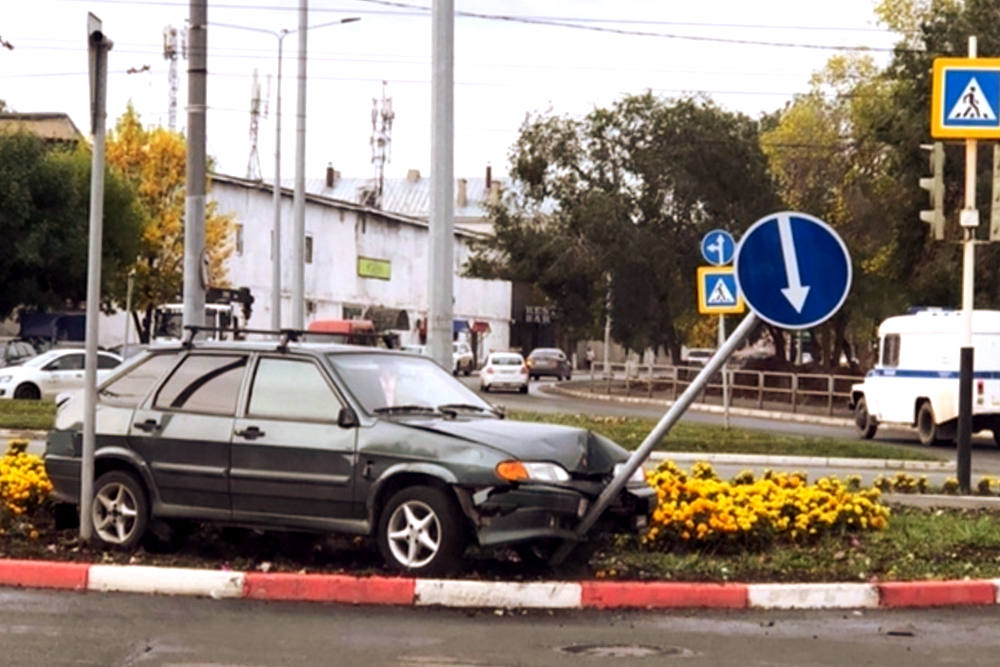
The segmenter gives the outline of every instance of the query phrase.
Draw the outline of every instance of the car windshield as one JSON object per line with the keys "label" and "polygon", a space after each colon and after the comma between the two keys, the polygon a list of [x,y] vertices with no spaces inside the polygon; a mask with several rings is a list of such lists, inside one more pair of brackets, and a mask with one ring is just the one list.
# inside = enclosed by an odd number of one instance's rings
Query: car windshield
{"label": "car windshield", "polygon": [[[492,412],[492,408],[467,387],[429,358],[390,354],[354,354],[332,353],[327,358],[347,387],[368,413],[374,414],[378,411],[383,414],[419,413],[418,407],[436,409],[439,405],[457,404],[479,407]],[[383,408],[404,407],[404,411],[387,411]]]}
{"label": "car windshield", "polygon": [[530,356],[537,358],[560,358],[562,353],[556,350],[534,350]]}

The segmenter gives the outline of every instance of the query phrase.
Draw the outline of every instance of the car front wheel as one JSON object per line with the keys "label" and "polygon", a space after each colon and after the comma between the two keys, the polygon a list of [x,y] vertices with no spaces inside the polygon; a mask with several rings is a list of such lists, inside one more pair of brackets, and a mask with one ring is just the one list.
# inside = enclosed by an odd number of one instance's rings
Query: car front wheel
{"label": "car front wheel", "polygon": [[380,518],[378,529],[378,545],[383,558],[392,569],[422,576],[434,576],[450,572],[458,566],[464,547],[464,541],[455,504],[443,491],[435,488],[418,486],[403,489],[391,497]]}
{"label": "car front wheel", "polygon": [[865,397],[861,396],[857,401],[854,412],[854,418],[856,431],[860,438],[865,439],[871,439],[875,436],[877,429],[877,420],[869,413]]}
{"label": "car front wheel", "polygon": [[144,489],[140,482],[130,473],[122,471],[112,471],[101,476],[95,483],[92,507],[92,521],[97,538],[105,545],[125,549],[131,549],[138,545],[144,534],[148,523],[148,505]]}
{"label": "car front wheel", "polygon": [[25,384],[17,387],[14,393],[14,398],[26,400],[38,400],[42,397],[38,387],[32,384]]}
{"label": "car front wheel", "polygon": [[919,440],[923,446],[933,446],[939,443],[940,439],[940,435],[933,409],[929,401],[924,401],[919,408],[917,418],[917,428]]}

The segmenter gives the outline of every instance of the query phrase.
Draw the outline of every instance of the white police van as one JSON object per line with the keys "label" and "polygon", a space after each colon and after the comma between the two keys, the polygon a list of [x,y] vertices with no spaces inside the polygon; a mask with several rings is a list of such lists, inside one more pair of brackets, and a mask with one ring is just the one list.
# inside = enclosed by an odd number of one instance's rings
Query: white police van
{"label": "white police van", "polygon": [[[956,439],[958,422],[960,353],[965,328],[962,312],[930,309],[886,319],[879,327],[879,358],[875,367],[868,372],[863,383],[852,386],[850,401],[858,434],[863,438],[872,438],[879,426],[888,424],[916,427],[921,443],[928,445]],[[972,337],[974,353],[973,400],[973,432],[992,429],[995,441],[1000,446],[1000,311],[979,310],[972,313]]]}

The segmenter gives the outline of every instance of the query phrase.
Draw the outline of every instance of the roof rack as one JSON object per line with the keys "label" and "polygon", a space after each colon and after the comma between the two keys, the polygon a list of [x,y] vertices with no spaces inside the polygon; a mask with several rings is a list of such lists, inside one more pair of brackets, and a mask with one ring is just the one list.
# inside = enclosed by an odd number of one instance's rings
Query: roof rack
{"label": "roof rack", "polygon": [[[306,336],[333,336],[344,337],[343,333],[333,332],[313,331],[289,328],[283,328],[278,330],[264,329],[236,329],[224,327],[213,327],[197,325],[186,325],[182,328],[187,333],[182,342],[183,347],[192,348],[199,333],[221,333],[232,334],[235,340],[241,339],[248,334],[269,336],[280,338],[276,350],[286,352],[290,343],[304,342]],[[351,334],[351,337],[376,340],[381,336],[376,332],[360,332]]]}

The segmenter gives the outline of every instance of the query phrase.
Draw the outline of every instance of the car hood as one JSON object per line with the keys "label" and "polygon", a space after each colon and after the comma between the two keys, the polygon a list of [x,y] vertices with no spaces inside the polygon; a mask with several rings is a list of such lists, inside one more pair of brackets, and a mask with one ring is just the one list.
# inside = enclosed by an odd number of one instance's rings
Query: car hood
{"label": "car hood", "polygon": [[442,419],[431,422],[409,422],[408,426],[426,431],[430,431],[485,445],[521,460],[555,462],[571,472],[601,473],[611,471],[615,463],[626,460],[630,453],[607,438],[581,428],[540,423],[487,419],[466,419],[448,420]]}

